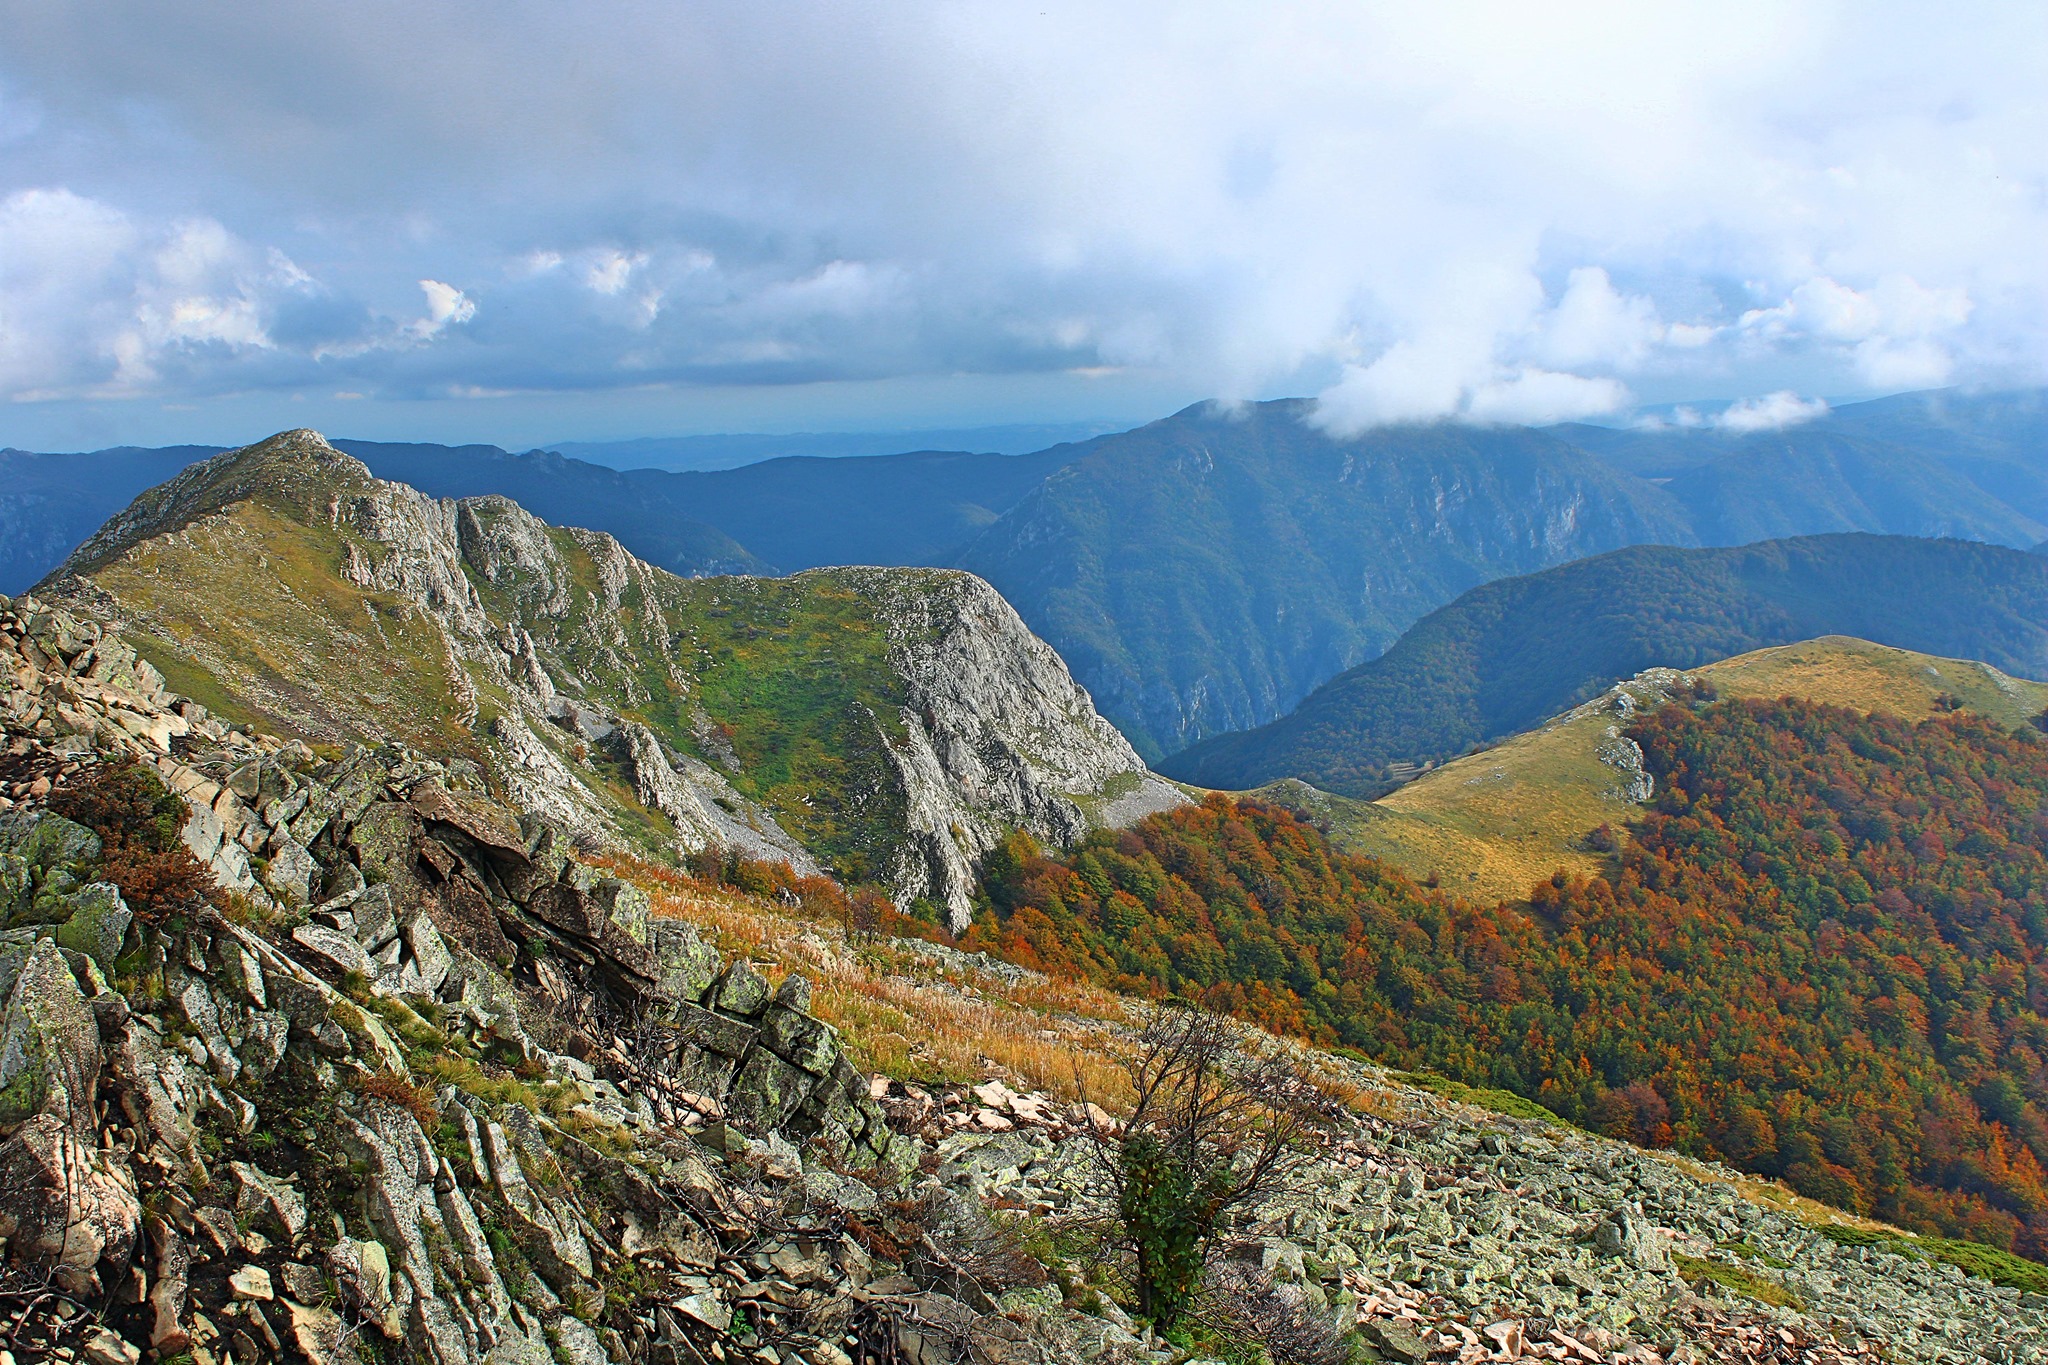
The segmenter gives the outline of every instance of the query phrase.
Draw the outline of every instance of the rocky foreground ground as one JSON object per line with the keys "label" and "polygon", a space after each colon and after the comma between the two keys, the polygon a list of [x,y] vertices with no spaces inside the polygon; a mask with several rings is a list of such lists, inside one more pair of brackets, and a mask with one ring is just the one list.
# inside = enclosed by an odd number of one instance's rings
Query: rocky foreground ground
{"label": "rocky foreground ground", "polygon": [[[479,789],[476,769],[391,748],[327,755],[234,728],[183,698],[99,625],[23,601],[0,604],[0,1238],[0,1361],[563,1362],[1171,1362],[1187,1353],[1151,1337],[1090,1280],[1094,1111],[1002,1081],[922,1087],[867,1073],[817,1014],[803,974],[770,977],[658,908],[642,887],[588,864],[541,821],[519,820]],[[1290,1300],[1354,1333],[1360,1358],[1405,1361],[2036,1361],[2048,1359],[2048,1302],[1911,1254],[1839,1242],[1734,1178],[1550,1124],[1503,1117],[1402,1086],[1366,1064],[1303,1051],[1300,1063],[1351,1107],[1319,1148],[1308,1184],[1233,1227],[1231,1255]],[[118,849],[48,807],[109,763],[142,762],[189,805],[177,836],[228,891],[210,907],[129,906],[108,876]],[[857,946],[815,924],[783,965],[861,963],[953,994],[999,1000],[1025,978],[1016,969],[930,947]],[[1114,1050],[1115,1019],[1089,1025]]]}

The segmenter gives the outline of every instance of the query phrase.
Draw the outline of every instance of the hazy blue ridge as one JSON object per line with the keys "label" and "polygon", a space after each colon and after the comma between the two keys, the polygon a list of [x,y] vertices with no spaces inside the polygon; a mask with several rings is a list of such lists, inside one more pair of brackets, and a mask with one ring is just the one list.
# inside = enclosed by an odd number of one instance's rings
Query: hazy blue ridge
{"label": "hazy blue ridge", "polygon": [[1671,495],[1541,431],[1448,423],[1383,429],[1340,440],[1307,423],[1304,402],[1284,401],[1225,410],[1202,404],[1130,433],[1103,440],[1032,492],[970,547],[960,564],[989,579],[1068,660],[1104,710],[1149,758],[1282,714],[1323,679],[1381,651],[1425,612],[1481,582],[1641,541],[1691,542],[1692,533]]}
{"label": "hazy blue ridge", "polygon": [[1290,775],[1345,794],[1372,796],[1391,786],[1387,764],[1446,759],[1480,743],[1528,728],[1650,666],[1691,667],[1750,650],[1832,633],[1938,655],[1981,660],[2021,677],[2048,678],[2048,559],[2005,547],[1960,540],[1915,539],[1854,533],[1771,541],[1735,548],[1634,547],[1476,588],[1423,619],[1384,655],[1326,682],[1288,716],[1256,729],[1215,737],[1157,765],[1166,775],[1207,786],[1241,790]]}

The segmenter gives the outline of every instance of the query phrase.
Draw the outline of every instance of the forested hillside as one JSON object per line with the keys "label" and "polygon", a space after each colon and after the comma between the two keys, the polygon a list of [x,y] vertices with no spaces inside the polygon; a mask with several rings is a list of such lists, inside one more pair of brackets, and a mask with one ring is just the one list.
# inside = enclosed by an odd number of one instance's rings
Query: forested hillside
{"label": "forested hillside", "polygon": [[2022,677],[2048,677],[2048,561],[2020,551],[1973,542],[1852,534],[1767,542],[1729,550],[1638,546],[1475,589],[1416,624],[1389,652],[1324,684],[1291,714],[1260,729],[1217,737],[1158,765],[1168,776],[1205,786],[1241,790],[1291,776],[1346,795],[1373,797],[1396,785],[1389,764],[1447,759],[1479,743],[1525,729],[1650,666],[1692,667],[1755,649],[1836,633],[1952,658],[1980,659]]}
{"label": "forested hillside", "polygon": [[1720,1157],[1843,1207],[2043,1254],[2048,1240],[2048,741],[1959,713],[1912,722],[1810,703],[1753,699],[1666,706],[1631,726],[1661,793],[1609,879],[1556,878],[1535,888],[1531,911],[1459,901],[1332,845],[1286,810],[1217,797],[1051,859],[1014,839],[988,869],[992,916],[973,941],[1022,962],[1132,987],[1197,997],[1275,1026],[1358,1047],[1383,1060],[1518,1092],[1588,1127]]}
{"label": "forested hillside", "polygon": [[1295,399],[1232,408],[1202,403],[1137,430],[1105,439],[1034,489],[966,551],[960,563],[993,583],[1062,655],[1142,754],[1171,753],[1204,736],[1243,728],[1282,715],[1321,681],[1383,649],[1423,614],[1479,583],[1632,544],[1693,540],[1675,503],[1661,490],[1538,430],[1448,423],[1386,428],[1338,439],[1312,424],[1312,404]]}

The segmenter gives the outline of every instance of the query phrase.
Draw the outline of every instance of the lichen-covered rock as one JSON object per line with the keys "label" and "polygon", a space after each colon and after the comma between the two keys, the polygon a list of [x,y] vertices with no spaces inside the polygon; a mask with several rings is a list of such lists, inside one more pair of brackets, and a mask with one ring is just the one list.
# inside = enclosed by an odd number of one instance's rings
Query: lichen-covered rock
{"label": "lichen-covered rock", "polygon": [[701,1002],[722,966],[717,951],[701,939],[694,927],[677,920],[654,920],[649,927],[649,944],[653,951],[658,974],[656,988],[659,994],[671,1001]]}
{"label": "lichen-covered rock", "polygon": [[103,974],[112,972],[134,917],[114,884],[109,882],[94,882],[64,898],[64,916],[54,935],[57,944],[83,954],[94,961]]}
{"label": "lichen-covered rock", "polygon": [[1638,1269],[1654,1272],[1668,1271],[1670,1260],[1654,1225],[1647,1220],[1639,1208],[1623,1204],[1600,1221],[1595,1231],[1595,1245],[1602,1254],[1618,1258]]}
{"label": "lichen-covered rock", "polygon": [[246,1162],[232,1162],[229,1167],[236,1187],[235,1211],[238,1218],[291,1242],[306,1229],[307,1215],[304,1197],[292,1186]]}
{"label": "lichen-covered rock", "polygon": [[6,953],[20,958],[0,1021],[0,1136],[36,1115],[51,1115],[61,1124],[75,1127],[91,1124],[101,1065],[98,1023],[57,943],[39,938],[31,947]]}

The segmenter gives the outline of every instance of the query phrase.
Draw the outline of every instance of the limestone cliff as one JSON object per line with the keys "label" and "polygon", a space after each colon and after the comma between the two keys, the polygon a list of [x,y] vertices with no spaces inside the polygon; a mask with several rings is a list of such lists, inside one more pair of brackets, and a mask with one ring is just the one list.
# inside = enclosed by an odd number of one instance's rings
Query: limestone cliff
{"label": "limestone cliff", "polygon": [[380,479],[312,431],[293,431],[194,465],[114,518],[51,576],[43,591],[121,622],[146,657],[217,708],[317,742],[387,735],[473,756],[522,807],[604,840],[696,850],[711,845],[853,880],[881,880],[905,903],[924,897],[964,924],[976,859],[1011,827],[1068,843],[1096,820],[1129,819],[1180,799],[1099,715],[1058,658],[984,582],[954,570],[820,569],[788,579],[681,579],[638,560],[606,534],[548,526],[505,498],[438,499]]}

